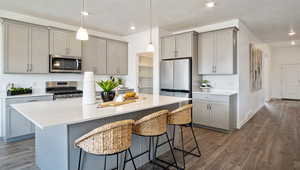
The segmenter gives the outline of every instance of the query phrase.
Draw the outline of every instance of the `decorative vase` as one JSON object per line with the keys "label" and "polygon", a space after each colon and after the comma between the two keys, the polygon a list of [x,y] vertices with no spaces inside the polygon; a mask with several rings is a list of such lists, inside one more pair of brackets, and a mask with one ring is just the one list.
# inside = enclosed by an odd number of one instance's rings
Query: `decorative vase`
{"label": "decorative vase", "polygon": [[101,97],[103,101],[104,102],[108,102],[114,100],[115,95],[115,91],[106,92],[102,91],[104,92],[101,92]]}

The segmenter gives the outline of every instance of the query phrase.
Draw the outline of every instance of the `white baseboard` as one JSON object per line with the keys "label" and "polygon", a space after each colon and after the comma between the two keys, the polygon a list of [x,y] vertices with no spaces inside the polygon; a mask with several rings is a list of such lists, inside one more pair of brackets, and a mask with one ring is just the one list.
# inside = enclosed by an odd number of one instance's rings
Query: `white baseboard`
{"label": "white baseboard", "polygon": [[239,121],[238,128],[239,129],[249,121],[257,112],[265,106],[265,104],[262,104],[261,106],[257,108],[254,112],[249,112],[247,115],[249,116],[247,118],[240,122]]}

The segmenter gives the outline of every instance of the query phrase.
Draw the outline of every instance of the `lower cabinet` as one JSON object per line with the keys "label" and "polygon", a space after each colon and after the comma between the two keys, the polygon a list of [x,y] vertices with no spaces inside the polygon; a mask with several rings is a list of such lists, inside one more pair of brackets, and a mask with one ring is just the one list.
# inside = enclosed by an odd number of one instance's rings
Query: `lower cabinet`
{"label": "lower cabinet", "polygon": [[[193,123],[209,127],[226,130],[231,130],[236,127],[235,126],[236,121],[235,117],[236,113],[236,102],[235,96],[225,96],[227,97],[222,96],[222,99],[218,99],[218,97],[213,97],[213,98],[205,96],[206,97],[204,97],[199,94],[193,94]],[[228,99],[225,98],[228,97]]]}
{"label": "lower cabinet", "polygon": [[2,103],[4,116],[3,122],[4,134],[4,140],[7,142],[11,142],[20,140],[30,138],[34,136],[35,128],[35,126],[28,120],[14,109],[11,106],[11,104],[16,104],[32,102],[53,100],[53,96],[49,95],[44,96],[24,97],[20,97],[3,99]]}

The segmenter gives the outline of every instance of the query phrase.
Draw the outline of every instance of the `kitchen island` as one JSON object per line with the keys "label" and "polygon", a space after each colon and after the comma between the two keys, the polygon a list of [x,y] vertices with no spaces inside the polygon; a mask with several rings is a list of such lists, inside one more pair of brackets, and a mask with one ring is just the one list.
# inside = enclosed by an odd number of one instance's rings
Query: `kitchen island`
{"label": "kitchen island", "polygon": [[[144,116],[159,110],[166,109],[172,110],[177,108],[182,103],[189,101],[189,98],[182,98],[165,96],[140,94],[140,100],[134,103],[113,107],[99,108],[99,103],[92,105],[83,105],[81,99],[81,98],[47,101],[12,105],[12,107],[35,125],[36,125],[35,141],[36,147],[36,165],[43,170],[73,170],[77,169],[79,149],[74,147],[74,141],[81,136],[94,129],[102,125],[119,120],[132,119],[136,120]],[[98,156],[87,154],[83,167],[84,170],[93,170],[102,168],[104,159],[100,156]],[[148,138],[141,137],[133,135],[132,146],[133,155],[136,155],[145,151],[148,147]],[[116,166],[116,157],[112,156],[108,158],[108,164],[107,168],[112,168]],[[142,157],[135,160],[138,167],[144,164],[148,161],[146,154]],[[162,149],[157,153],[160,154],[168,150],[165,148]],[[127,169],[132,169],[132,165],[128,162]]]}

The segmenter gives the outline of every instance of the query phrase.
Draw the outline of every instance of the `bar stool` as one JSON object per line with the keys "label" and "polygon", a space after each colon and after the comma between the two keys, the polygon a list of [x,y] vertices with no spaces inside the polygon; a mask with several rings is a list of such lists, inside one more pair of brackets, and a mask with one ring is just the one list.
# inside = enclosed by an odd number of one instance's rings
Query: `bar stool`
{"label": "bar stool", "polygon": [[[175,150],[178,150],[182,152],[183,163],[183,167],[185,170],[185,156],[189,154],[197,157],[201,157],[201,152],[199,148],[199,146],[196,139],[192,125],[192,104],[187,104],[173,111],[168,114],[168,124],[174,126],[173,131],[173,135],[172,144]],[[191,150],[190,151],[186,151],[184,148],[184,141],[182,127],[190,127],[193,137],[194,141],[196,146]],[[175,138],[175,132],[176,126],[178,126],[180,127],[181,135],[181,150],[180,148],[176,148],[174,144]],[[198,154],[191,153],[197,148]]]}
{"label": "bar stool", "polygon": [[[174,154],[172,146],[169,137],[167,133],[167,114],[170,112],[167,110],[163,110],[156,112],[146,116],[139,120],[138,120],[134,123],[133,132],[135,135],[147,137],[149,138],[149,149],[144,152],[135,156],[134,155],[134,159],[147,153],[148,153],[148,158],[150,162],[165,169],[166,169],[170,166],[172,166],[178,169],[177,163]],[[159,137],[165,135],[169,144],[169,146],[172,156],[174,162],[172,163],[160,159],[156,157],[156,153],[157,149],[159,146],[158,141],[159,143]],[[156,136],[156,144],[155,148],[152,148],[152,145],[154,145],[154,139]],[[153,150],[153,160],[151,160],[151,150]],[[167,165],[167,167],[163,166],[157,162],[163,163]]]}
{"label": "bar stool", "polygon": [[119,167],[119,153],[125,152],[125,157],[123,167],[125,170],[126,163],[127,151],[128,151],[132,162],[135,169],[136,170],[136,166],[132,158],[132,154],[130,148],[131,144],[132,132],[132,128],[135,120],[123,120],[107,124],[95,129],[88,133],[84,135],[75,141],[75,147],[80,148],[79,158],[78,165],[78,170],[80,170],[82,162],[83,162],[82,157],[82,152],[102,156],[104,156],[104,170],[106,169],[106,162],[107,156],[113,155],[117,155],[117,170]]}

